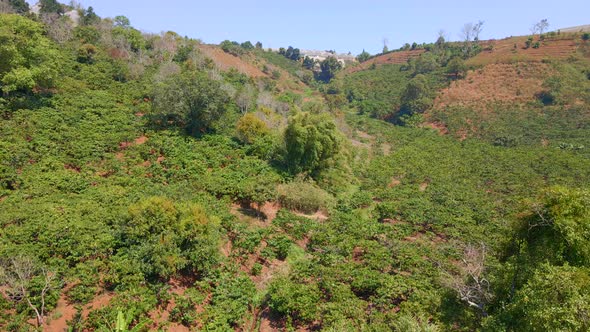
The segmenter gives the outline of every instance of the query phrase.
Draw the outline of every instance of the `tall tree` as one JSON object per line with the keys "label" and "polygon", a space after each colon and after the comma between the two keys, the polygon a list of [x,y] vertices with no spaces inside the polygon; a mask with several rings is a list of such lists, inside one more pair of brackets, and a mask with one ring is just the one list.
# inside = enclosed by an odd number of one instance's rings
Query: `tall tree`
{"label": "tall tree", "polygon": [[51,13],[60,14],[60,15],[64,13],[64,8],[62,4],[55,0],[40,0],[39,5],[40,3],[40,9],[41,13]]}
{"label": "tall tree", "polygon": [[445,279],[446,286],[454,290],[460,300],[464,302],[469,306],[478,310],[483,316],[487,316],[486,305],[492,298],[491,288],[486,273],[486,262],[487,248],[483,244],[479,246],[467,246],[465,250],[461,263],[459,265],[459,273],[454,275],[448,274]]}
{"label": "tall tree", "polygon": [[16,15],[2,15],[0,19],[0,87],[5,94],[17,91],[32,92],[35,87],[43,89],[52,87],[58,72],[58,53],[52,46],[51,42],[44,36],[44,28],[38,23],[24,17]]}
{"label": "tall tree", "polygon": [[340,148],[340,138],[335,123],[327,113],[313,114],[306,112],[302,112],[290,118],[289,123],[285,132],[285,141],[287,152],[286,160],[289,168],[293,173],[308,172],[312,173],[312,175],[326,167],[326,162],[338,153]]}
{"label": "tall tree", "polygon": [[9,0],[8,2],[16,13],[21,15],[29,12],[29,8],[30,10],[28,3],[24,0]]}
{"label": "tall tree", "polygon": [[115,26],[120,27],[126,28],[130,27],[130,21],[127,17],[122,15],[119,15],[115,17],[113,22]]}
{"label": "tall tree", "polygon": [[403,113],[408,114],[421,113],[428,109],[432,104],[432,90],[426,76],[418,74],[409,82],[404,91],[401,98],[402,105],[401,109]]}
{"label": "tall tree", "polygon": [[464,42],[464,49],[463,47],[464,55],[467,57],[472,55],[474,47],[474,43],[478,43],[480,35],[483,29],[484,21],[479,21],[475,23],[470,22],[465,24],[461,30],[461,36]]}
{"label": "tall tree", "polygon": [[438,49],[440,49],[444,48],[445,42],[446,44],[445,31],[441,29],[441,30],[438,31],[438,36],[436,41],[435,44]]}
{"label": "tall tree", "polygon": [[334,57],[330,56],[321,62],[320,65],[321,72],[320,73],[320,80],[325,81],[323,82],[328,82],[335,76],[336,72],[342,68],[342,66],[340,62]]}
{"label": "tall tree", "polygon": [[178,126],[185,128],[188,133],[195,136],[211,128],[212,124],[225,112],[227,103],[229,99],[228,95],[222,90],[219,82],[211,79],[207,74],[199,72],[187,72],[182,74],[172,76],[155,87],[153,105],[158,116],[156,120],[163,124],[171,123]]}
{"label": "tall tree", "polygon": [[255,90],[253,86],[249,84],[245,84],[239,91],[236,96],[235,100],[241,112],[246,113],[253,106],[255,98]]}
{"label": "tall tree", "polygon": [[447,64],[446,69],[448,74],[454,76],[452,77],[458,78],[464,75],[467,69],[467,68],[463,60],[458,56],[456,56],[451,59]]}
{"label": "tall tree", "polygon": [[303,61],[303,65],[305,68],[310,70],[314,69],[315,65],[316,65],[316,61],[313,59],[307,56],[306,55]]}
{"label": "tall tree", "polygon": [[248,41],[241,43],[241,45],[240,46],[244,49],[249,50],[254,48],[254,45],[249,41]]}
{"label": "tall tree", "polygon": [[549,25],[548,19],[543,19],[531,26],[531,31],[533,35],[537,33],[539,34],[543,34],[546,31],[550,24]]}
{"label": "tall tree", "polygon": [[81,18],[80,21],[81,24],[86,26],[96,24],[100,22],[100,18],[94,11],[93,7],[91,6],[87,8],[89,9],[85,9]]}
{"label": "tall tree", "polygon": [[361,53],[357,56],[357,60],[362,63],[363,62],[367,61],[371,56],[370,54],[363,49],[362,53]]}

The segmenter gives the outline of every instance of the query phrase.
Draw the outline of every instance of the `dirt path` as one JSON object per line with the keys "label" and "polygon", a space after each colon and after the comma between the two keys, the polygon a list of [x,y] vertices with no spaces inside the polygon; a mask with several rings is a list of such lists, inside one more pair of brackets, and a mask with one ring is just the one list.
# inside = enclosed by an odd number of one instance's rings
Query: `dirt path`
{"label": "dirt path", "polygon": [[58,301],[56,307],[51,316],[60,315],[57,319],[46,319],[44,327],[44,331],[54,331],[59,332],[68,330],[68,321],[72,321],[77,311],[74,306],[68,303],[67,298],[67,293],[74,285],[74,284],[66,286],[63,290]]}

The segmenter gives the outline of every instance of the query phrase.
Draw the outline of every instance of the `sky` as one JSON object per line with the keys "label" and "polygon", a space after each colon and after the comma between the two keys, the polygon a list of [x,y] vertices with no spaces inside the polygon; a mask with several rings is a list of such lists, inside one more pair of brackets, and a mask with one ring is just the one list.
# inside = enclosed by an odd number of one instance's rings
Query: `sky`
{"label": "sky", "polygon": [[148,32],[174,31],[183,36],[200,39],[204,42],[217,44],[226,39],[242,42],[248,40],[262,42],[264,47],[274,48],[292,46],[302,49],[335,50],[340,53],[358,54],[364,49],[372,54],[381,52],[385,38],[390,49],[399,48],[405,43],[435,42],[440,30],[444,30],[447,40],[458,40],[461,28],[468,22],[485,21],[480,39],[498,39],[514,35],[528,35],[532,25],[542,19],[548,19],[551,30],[579,25],[590,24],[590,0],[543,1],[517,0],[460,1],[411,0],[401,1],[367,0],[363,1],[305,0],[291,1],[269,0],[214,0],[200,1],[178,0],[79,0],[84,7],[91,6],[100,17],[127,16],[135,28]]}

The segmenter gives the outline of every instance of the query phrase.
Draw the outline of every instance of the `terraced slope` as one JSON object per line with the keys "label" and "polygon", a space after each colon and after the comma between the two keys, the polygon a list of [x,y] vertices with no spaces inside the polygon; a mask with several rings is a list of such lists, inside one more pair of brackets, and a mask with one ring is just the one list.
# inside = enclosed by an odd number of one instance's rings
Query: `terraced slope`
{"label": "terraced slope", "polygon": [[368,69],[371,65],[375,64],[379,65],[386,64],[405,64],[412,58],[417,57],[426,51],[423,49],[417,49],[419,50],[399,51],[392,52],[375,57],[354,67],[350,67],[347,69],[347,73],[352,73]]}
{"label": "terraced slope", "polygon": [[491,63],[526,61],[540,61],[544,59],[565,59],[575,53],[578,47],[579,42],[573,34],[555,39],[539,41],[537,36],[533,42],[540,42],[540,47],[536,48],[530,47],[526,49],[525,44],[528,37],[524,36],[516,37],[512,37],[500,40],[491,40],[482,42],[483,51],[468,61],[469,65],[483,65]]}
{"label": "terraced slope", "polygon": [[434,103],[434,109],[441,109],[447,106],[468,106],[483,111],[489,106],[499,103],[514,104],[525,103],[535,99],[535,95],[541,91],[544,79],[548,77],[552,71],[550,65],[542,63],[529,64],[524,62],[515,64],[491,64],[468,73],[465,79],[452,82],[449,87],[440,91]]}

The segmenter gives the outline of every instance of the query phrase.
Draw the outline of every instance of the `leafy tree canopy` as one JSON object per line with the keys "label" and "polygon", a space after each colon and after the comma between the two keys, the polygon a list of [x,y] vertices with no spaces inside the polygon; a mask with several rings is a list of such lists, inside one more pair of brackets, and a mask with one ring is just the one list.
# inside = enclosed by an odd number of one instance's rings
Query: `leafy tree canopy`
{"label": "leafy tree canopy", "polygon": [[335,124],[330,116],[325,113],[319,114],[313,114],[306,112],[302,112],[290,118],[285,134],[285,142],[287,149],[287,163],[292,172],[296,173],[303,172],[317,172],[326,166],[326,162],[337,154],[340,148],[340,138]]}
{"label": "leafy tree canopy", "polygon": [[588,331],[590,327],[590,320],[587,315],[590,310],[590,274],[587,268],[579,268],[568,266],[556,266],[544,265],[533,277],[516,295],[515,301],[509,306],[508,311],[503,317],[504,323],[493,320],[487,323],[487,330],[505,330],[505,325],[509,326],[508,330],[525,331]]}
{"label": "leafy tree canopy", "polygon": [[44,13],[50,13],[63,14],[64,12],[64,8],[62,4],[55,0],[40,0],[41,12]]}
{"label": "leafy tree canopy", "polygon": [[362,63],[363,62],[367,61],[371,56],[370,53],[366,52],[363,48],[363,52],[361,53],[357,56],[357,60]]}
{"label": "leafy tree canopy", "polygon": [[220,118],[225,111],[229,97],[221,88],[221,84],[217,81],[212,80],[206,73],[192,71],[173,76],[155,86],[153,103],[156,115],[163,121],[167,123],[171,122],[184,128],[192,135],[196,135],[211,128],[213,122]]}
{"label": "leafy tree canopy", "polygon": [[341,63],[334,57],[329,57],[320,63],[321,74],[320,72],[320,79],[325,82],[329,82],[335,75],[337,71],[341,69],[342,67]]}
{"label": "leafy tree canopy", "polygon": [[8,2],[17,14],[24,14],[30,11],[28,10],[30,9],[28,3],[24,0],[9,0]]}
{"label": "leafy tree canopy", "polygon": [[402,103],[402,111],[404,111],[411,114],[424,112],[432,104],[432,92],[427,77],[421,74],[419,74],[409,81],[402,95],[401,101]]}
{"label": "leafy tree canopy", "polygon": [[54,48],[52,44],[43,34],[43,26],[29,19],[16,15],[0,15],[0,83],[3,93],[18,91],[30,92],[36,87],[43,89],[52,87],[58,72],[58,53]]}

